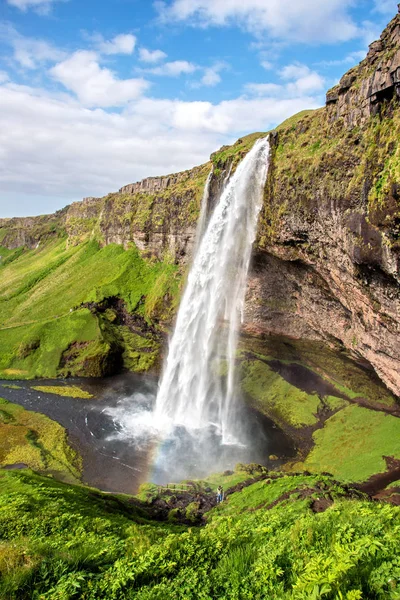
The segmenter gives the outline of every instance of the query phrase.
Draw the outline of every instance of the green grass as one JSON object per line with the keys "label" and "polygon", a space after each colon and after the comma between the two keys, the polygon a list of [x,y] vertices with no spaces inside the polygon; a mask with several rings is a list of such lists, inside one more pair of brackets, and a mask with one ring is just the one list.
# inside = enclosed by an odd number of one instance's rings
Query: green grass
{"label": "green grass", "polygon": [[308,394],[287,382],[278,374],[274,372],[262,361],[255,360],[251,361],[242,361],[240,368],[241,387],[259,409],[269,415],[279,424],[283,425],[287,424],[296,428],[317,424],[317,419],[316,415],[321,403],[319,397],[315,394]]}
{"label": "green grass", "polygon": [[[3,322],[9,326],[64,315],[84,302],[99,301],[106,297],[119,295],[125,300],[130,310],[134,310],[140,304],[140,312],[151,318],[157,299],[157,289],[164,294],[172,288],[175,293],[178,286],[175,277],[177,269],[173,264],[149,263],[141,258],[137,249],[133,247],[127,250],[115,244],[100,248],[95,241],[68,249],[65,241],[59,241],[27,252],[14,263],[5,267],[1,271],[4,292],[0,295],[0,303]],[[166,284],[165,277],[169,278],[171,285]],[[150,306],[145,303],[148,294]],[[161,276],[164,282],[160,286]],[[145,297],[144,304],[140,302]]]}
{"label": "green grass", "polygon": [[55,377],[58,372],[61,359],[63,353],[73,342],[92,343],[98,341],[101,337],[97,320],[86,308],[72,313],[58,319],[54,319],[25,326],[21,326],[9,329],[0,329],[0,342],[1,346],[0,363],[0,376],[4,378],[13,378]]}
{"label": "green grass", "polygon": [[[240,371],[240,385],[250,403],[256,408],[271,418],[293,437],[299,440],[301,449],[306,439],[313,447],[303,462],[286,465],[288,469],[295,471],[303,468],[313,472],[329,472],[348,481],[361,481],[378,472],[383,472],[387,469],[383,456],[394,456],[400,459],[400,419],[375,409],[382,407],[391,407],[395,405],[395,399],[374,377],[344,357],[331,351],[322,351],[318,345],[292,342],[284,347],[273,340],[270,345],[242,339]],[[264,361],[280,355],[283,363],[294,363],[306,366],[334,385],[338,391],[338,396],[342,391],[348,396],[348,400],[329,394],[321,399],[316,394],[307,394],[287,382],[278,374],[272,371]],[[364,408],[349,402],[360,396],[369,408]],[[321,425],[318,421],[318,410],[329,418]],[[342,385],[346,378],[355,390]],[[305,450],[300,450],[299,457],[303,460]],[[252,347],[251,358],[246,345]],[[312,433],[311,427],[319,427]],[[333,412],[330,417],[327,409]],[[265,356],[270,351],[272,356]]]}
{"label": "green grass", "polygon": [[42,392],[56,395],[65,397],[69,397],[87,399],[93,398],[93,395],[88,392],[83,390],[76,385],[70,386],[53,386],[45,385],[43,386],[32,386],[31,389]]}
{"label": "green grass", "polygon": [[34,250],[26,251],[11,263],[0,267],[1,278],[0,303],[1,318],[0,329],[0,376],[6,378],[54,377],[64,372],[61,361],[64,352],[73,344],[80,344],[80,355],[72,369],[74,373],[98,376],[102,374],[103,364],[114,347],[121,344],[126,367],[144,371],[154,363],[155,353],[150,356],[149,350],[157,350],[158,346],[145,337],[131,335],[125,328],[117,329],[111,324],[106,328],[90,310],[80,308],[83,303],[102,302],[105,298],[118,297],[124,300],[127,310],[133,312],[148,323],[157,325],[165,320],[170,320],[177,304],[180,288],[180,277],[177,267],[170,263],[145,261],[134,246],[126,250],[121,246],[113,244],[102,248],[94,241],[68,248],[65,240],[55,240]]}
{"label": "green grass", "polygon": [[386,471],[386,464],[382,456],[393,456],[400,459],[400,419],[380,412],[375,412],[358,406],[352,405],[341,410],[325,422],[323,429],[317,430],[313,435],[315,445],[304,463],[305,468],[313,472],[327,471],[343,479],[350,481],[359,481],[367,479],[373,474]]}
{"label": "green grass", "polygon": [[7,465],[23,463],[40,472],[51,473],[64,480],[71,482],[79,481],[81,468],[80,457],[69,447],[65,429],[58,424],[42,414],[28,411],[17,405],[8,402],[0,398],[0,465]]}
{"label": "green grass", "polygon": [[13,389],[15,390],[22,389],[22,387],[18,385],[10,384],[3,384],[5,383],[1,384],[1,387],[8,389]]}
{"label": "green grass", "polygon": [[[400,508],[362,500],[348,500],[342,487],[326,477],[287,477],[274,481],[257,483],[235,494],[208,514],[208,524],[202,528],[157,523],[146,518],[146,510],[131,504],[128,497],[114,497],[83,487],[67,486],[27,472],[0,473],[0,596],[8,600],[48,599],[113,600],[230,600],[275,598],[281,600],[397,600],[400,592],[400,563],[398,557]],[[323,513],[315,514],[309,508],[316,497],[331,497],[335,504]],[[311,489],[311,496],[301,499],[302,490]],[[278,503],[270,510],[264,509],[274,501]],[[285,492],[290,497],[286,500],[280,499]]]}
{"label": "green grass", "polygon": [[250,337],[240,339],[240,349],[245,352],[250,351],[252,355],[264,359],[274,358],[283,363],[297,363],[311,370],[333,385],[337,390],[350,398],[363,397],[372,406],[385,405],[389,407],[396,407],[396,399],[373,372],[364,369],[342,352],[328,348],[325,344],[308,340],[295,340],[283,337],[276,337],[272,336],[262,340]]}
{"label": "green grass", "polygon": [[279,125],[276,127],[276,131],[286,130],[291,129],[295,129],[299,121],[300,121],[305,117],[312,114],[315,111],[311,110],[303,110],[290,117],[284,121]]}

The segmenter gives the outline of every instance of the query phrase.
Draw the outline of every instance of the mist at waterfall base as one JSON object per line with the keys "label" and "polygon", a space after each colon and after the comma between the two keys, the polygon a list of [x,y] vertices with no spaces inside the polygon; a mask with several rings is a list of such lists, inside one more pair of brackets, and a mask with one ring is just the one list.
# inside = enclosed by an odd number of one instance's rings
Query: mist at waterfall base
{"label": "mist at waterfall base", "polygon": [[139,447],[154,445],[153,481],[160,483],[182,479],[203,477],[212,471],[230,470],[237,462],[265,462],[268,456],[268,443],[259,417],[245,406],[235,384],[235,371],[238,330],[243,317],[247,277],[268,168],[269,147],[268,138],[257,141],[226,183],[212,214],[206,218],[211,173],[206,183],[202,204],[195,255],[178,313],[175,327],[156,397],[150,394],[128,399],[113,410],[113,421],[118,424],[118,435],[130,440]]}

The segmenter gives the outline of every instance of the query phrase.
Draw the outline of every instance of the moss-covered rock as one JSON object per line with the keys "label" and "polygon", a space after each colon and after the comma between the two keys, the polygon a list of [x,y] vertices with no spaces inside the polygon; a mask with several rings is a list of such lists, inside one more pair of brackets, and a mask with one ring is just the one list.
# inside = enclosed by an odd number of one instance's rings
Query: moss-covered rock
{"label": "moss-covered rock", "polygon": [[59,479],[73,483],[79,482],[82,467],[81,459],[75,451],[69,446],[66,432],[64,428],[44,415],[26,410],[21,407],[0,398],[0,465],[4,467],[8,465],[25,465],[41,473],[54,475]]}

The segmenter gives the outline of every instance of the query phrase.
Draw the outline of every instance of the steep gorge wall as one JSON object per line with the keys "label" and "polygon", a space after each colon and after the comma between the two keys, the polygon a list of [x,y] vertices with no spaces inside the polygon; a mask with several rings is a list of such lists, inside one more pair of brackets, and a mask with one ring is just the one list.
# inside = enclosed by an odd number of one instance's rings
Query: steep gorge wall
{"label": "steep gorge wall", "polygon": [[344,76],[337,87],[327,93],[327,106],[305,116],[273,135],[272,160],[261,219],[257,252],[247,301],[247,328],[260,333],[275,333],[298,337],[323,340],[368,361],[391,390],[400,396],[400,147],[400,15],[396,15],[379,40],[371,45],[367,58]]}
{"label": "steep gorge wall", "polygon": [[120,244],[126,248],[133,242],[145,258],[155,258],[161,260],[166,257],[180,263],[185,263],[190,255],[193,247],[197,220],[206,179],[212,166],[211,162],[177,174],[156,178],[147,178],[140,182],[124,186],[118,192],[109,194],[102,198],[89,197],[74,203],[54,215],[8,219],[0,219],[0,245],[12,249],[23,246],[33,249],[40,242],[56,236],[67,236],[69,245],[76,245],[91,238],[97,239],[101,245]]}

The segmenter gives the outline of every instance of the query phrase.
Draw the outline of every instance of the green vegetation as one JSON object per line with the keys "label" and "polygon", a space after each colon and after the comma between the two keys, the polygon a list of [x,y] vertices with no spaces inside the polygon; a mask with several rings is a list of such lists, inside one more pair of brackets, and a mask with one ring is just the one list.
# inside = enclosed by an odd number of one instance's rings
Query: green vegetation
{"label": "green vegetation", "polygon": [[12,384],[6,384],[2,383],[1,386],[4,388],[17,390],[22,389],[21,386]]}
{"label": "green vegetation", "polygon": [[[400,565],[398,554],[400,536],[398,507],[373,503],[355,495],[351,499],[347,490],[327,477],[301,476],[260,481],[234,494],[209,513],[206,527],[186,527],[152,521],[146,508],[126,497],[107,495],[83,487],[67,486],[31,473],[15,472],[0,473],[0,596],[6,599],[121,600],[133,598],[137,600],[208,600],[224,598],[228,600],[273,598],[299,600],[397,600],[400,593]],[[318,501],[326,502],[324,512],[314,513],[311,507]],[[187,510],[195,515],[196,507],[188,504]]]}
{"label": "green vegetation", "polygon": [[317,413],[320,406],[320,398],[315,394],[307,394],[283,379],[279,374],[275,373],[263,361],[255,360],[253,361],[242,361],[241,366],[241,386],[244,392],[250,396],[254,404],[262,411],[273,417],[276,422],[282,426],[287,424],[297,428],[317,423]]}
{"label": "green vegetation", "polygon": [[2,350],[0,358],[0,377],[8,378],[54,377],[59,374],[100,376],[108,371],[121,355],[126,368],[148,369],[154,362],[159,344],[152,333],[131,334],[127,328],[102,317],[101,311],[83,306],[99,305],[108,297],[122,298],[127,310],[133,312],[142,320],[145,331],[147,325],[161,327],[163,320],[170,320],[175,310],[180,288],[180,279],[177,267],[170,263],[144,261],[135,247],[127,249],[113,244],[101,249],[95,240],[70,248],[64,240],[57,240],[33,250],[25,250],[16,260],[6,265],[0,263],[2,290],[0,297],[1,322],[0,339]]}
{"label": "green vegetation", "polygon": [[387,467],[383,456],[392,456],[400,460],[400,419],[380,412],[375,412],[362,407],[353,405],[345,408],[327,420],[323,428],[316,431],[313,435],[315,446],[312,450],[303,464],[304,468],[312,472],[328,471],[347,481],[360,481],[368,479],[373,474],[386,471]]}
{"label": "green vegetation", "polygon": [[240,342],[241,354],[252,356],[263,360],[270,359],[276,359],[283,363],[292,363],[302,365],[315,373],[334,386],[340,394],[344,394],[350,398],[363,397],[373,407],[383,405],[390,407],[396,407],[396,399],[372,371],[367,371],[341,351],[330,349],[324,343],[308,340],[296,340],[283,337],[269,336],[261,340],[253,337],[242,338]]}
{"label": "green vegetation", "polygon": [[66,432],[60,425],[41,414],[26,410],[19,406],[8,402],[0,398],[0,466],[22,463],[40,472],[53,474],[58,478],[65,481],[74,482],[79,481],[81,468],[80,459],[68,445]]}
{"label": "green vegetation", "polygon": [[382,119],[375,117],[371,122],[365,142],[365,153],[361,164],[356,176],[361,177],[361,170],[368,170],[374,177],[374,184],[369,192],[368,201],[368,209],[369,219],[372,224],[380,227],[389,234],[389,239],[392,244],[398,244],[399,230],[396,224],[400,216],[400,204],[394,188],[400,182],[400,152],[398,142],[400,134],[400,114],[398,110],[394,110],[388,118]]}
{"label": "green vegetation", "polygon": [[[64,224],[66,214],[68,207],[65,208],[50,215],[43,215],[36,217],[26,219],[22,218],[2,219],[0,225],[0,244],[8,248],[14,247],[20,242],[21,238],[26,240],[27,245],[35,245],[40,238],[41,243],[57,238],[66,236]],[[0,256],[5,256],[4,248],[0,248]],[[23,251],[22,247],[10,252],[10,253]]]}
{"label": "green vegetation", "polygon": [[311,110],[303,110],[290,117],[284,121],[277,127],[276,127],[275,131],[282,131],[290,129],[295,130],[298,123],[305,117],[312,114],[315,111]]}
{"label": "green vegetation", "polygon": [[[240,367],[239,372],[240,384],[248,402],[270,418],[295,440],[298,450],[298,460],[303,461],[286,464],[285,469],[294,471],[306,469],[312,472],[328,472],[347,481],[361,481],[376,473],[386,471],[385,455],[400,458],[400,419],[389,412],[396,407],[396,400],[373,375],[367,372],[342,354],[325,348],[317,342],[296,341],[272,338],[263,341],[247,338],[242,341],[239,355]],[[325,395],[318,393],[308,394],[295,385],[295,371],[290,365],[302,367],[303,376],[307,379],[307,369],[311,377],[315,373],[321,377],[321,384],[328,383],[332,386]],[[273,371],[268,362],[278,357],[281,365],[286,367],[288,373],[293,373],[293,383],[289,383],[279,374]]]}
{"label": "green vegetation", "polygon": [[43,385],[41,386],[32,386],[31,390],[32,389],[46,393],[54,394],[59,396],[68,397],[88,399],[93,398],[93,395],[88,392],[81,389],[77,385],[69,386],[55,386]]}

